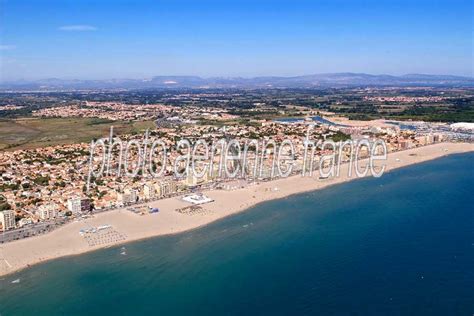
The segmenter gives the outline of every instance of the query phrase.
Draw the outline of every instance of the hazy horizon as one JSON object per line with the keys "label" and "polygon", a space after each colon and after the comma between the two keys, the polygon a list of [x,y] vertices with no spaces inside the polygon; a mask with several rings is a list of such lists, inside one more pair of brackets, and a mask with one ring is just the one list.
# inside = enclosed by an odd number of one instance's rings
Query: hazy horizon
{"label": "hazy horizon", "polygon": [[400,74],[400,75],[384,73],[371,73],[357,72],[344,71],[340,72],[312,73],[305,74],[285,75],[280,76],[278,75],[266,75],[244,76],[219,75],[211,76],[207,76],[196,74],[159,74],[150,76],[138,77],[121,77],[99,78],[90,78],[84,77],[80,78],[76,77],[48,77],[33,79],[20,78],[12,80],[4,80],[0,79],[0,83],[17,82],[25,81],[26,82],[31,82],[49,80],[62,80],[66,81],[70,80],[87,81],[96,81],[119,80],[150,80],[161,77],[165,78],[182,77],[194,77],[204,79],[240,79],[271,78],[293,78],[309,76],[340,75],[344,74],[357,76],[357,75],[380,76],[391,76],[396,78],[400,78],[406,76],[411,76],[456,77],[470,79],[474,79],[474,76],[449,74],[445,73],[444,74],[412,73]]}

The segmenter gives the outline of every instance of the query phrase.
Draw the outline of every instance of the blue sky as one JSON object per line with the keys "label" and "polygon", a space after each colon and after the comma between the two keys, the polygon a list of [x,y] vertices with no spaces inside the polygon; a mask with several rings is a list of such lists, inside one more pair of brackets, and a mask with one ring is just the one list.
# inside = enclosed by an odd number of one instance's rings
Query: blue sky
{"label": "blue sky", "polygon": [[109,78],[144,78],[160,75],[241,76],[278,75],[286,76],[330,72],[354,72],[398,74],[415,73],[473,75],[473,8],[471,1],[457,0],[365,1],[355,0],[231,1],[132,0],[98,1],[76,0],[0,0],[0,80],[52,78],[104,79]]}

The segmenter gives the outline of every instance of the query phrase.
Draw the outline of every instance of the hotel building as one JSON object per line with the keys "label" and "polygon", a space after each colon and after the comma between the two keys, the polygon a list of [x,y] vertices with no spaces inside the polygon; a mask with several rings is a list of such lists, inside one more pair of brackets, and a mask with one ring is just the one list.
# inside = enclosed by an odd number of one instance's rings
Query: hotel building
{"label": "hotel building", "polygon": [[39,217],[43,220],[47,220],[51,219],[56,218],[58,214],[58,210],[57,205],[53,203],[48,203],[50,204],[47,204],[40,206],[38,210],[39,214]]}
{"label": "hotel building", "polygon": [[12,210],[5,210],[0,212],[0,223],[2,224],[3,230],[4,231],[15,228],[16,227],[15,220],[15,212]]}
{"label": "hotel building", "polygon": [[68,210],[72,212],[74,214],[76,214],[80,212],[89,211],[90,209],[90,200],[86,198],[76,197],[72,197],[74,198],[69,199],[67,203],[68,205]]}

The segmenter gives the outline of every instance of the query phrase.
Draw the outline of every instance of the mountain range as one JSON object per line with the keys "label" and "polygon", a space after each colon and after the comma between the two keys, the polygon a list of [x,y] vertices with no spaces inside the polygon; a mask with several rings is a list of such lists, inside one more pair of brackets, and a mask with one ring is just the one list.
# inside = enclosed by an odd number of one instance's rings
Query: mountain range
{"label": "mountain range", "polygon": [[400,76],[386,75],[374,75],[362,73],[328,73],[288,77],[267,76],[247,78],[239,77],[212,77],[206,78],[195,76],[158,76],[147,79],[120,79],[98,80],[60,79],[54,78],[32,81],[22,80],[0,83],[0,90],[71,90],[94,89],[174,89],[191,88],[196,89],[229,88],[243,89],[266,88],[312,88],[366,86],[461,86],[474,87],[474,77],[469,77],[445,75],[409,74]]}

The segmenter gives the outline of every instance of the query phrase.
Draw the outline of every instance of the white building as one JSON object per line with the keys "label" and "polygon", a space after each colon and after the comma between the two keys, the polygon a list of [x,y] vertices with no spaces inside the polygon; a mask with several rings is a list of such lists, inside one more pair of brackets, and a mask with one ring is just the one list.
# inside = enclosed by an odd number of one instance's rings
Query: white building
{"label": "white building", "polygon": [[474,123],[465,123],[461,122],[459,123],[455,123],[450,125],[450,128],[455,131],[459,131],[474,132]]}
{"label": "white building", "polygon": [[138,194],[136,190],[132,189],[125,189],[123,193],[117,193],[117,202],[124,204],[133,203],[134,203],[138,200],[137,199]]}
{"label": "white building", "polygon": [[154,186],[152,184],[148,183],[147,183],[144,185],[143,192],[145,199],[153,199],[158,196]]}
{"label": "white building", "polygon": [[160,196],[166,196],[174,193],[177,192],[177,185],[175,181],[162,181],[164,182],[160,182]]}
{"label": "white building", "polygon": [[30,218],[23,218],[18,221],[18,225],[19,227],[23,227],[27,225],[33,224],[33,220]]}
{"label": "white building", "polygon": [[186,195],[181,199],[185,201],[191,203],[195,205],[205,204],[208,203],[213,202],[213,199],[210,198],[202,194],[193,194],[189,195]]}
{"label": "white building", "polygon": [[0,222],[2,225],[4,231],[15,228],[15,214],[13,210],[5,210],[0,212]]}
{"label": "white building", "polygon": [[83,211],[89,211],[90,209],[90,203],[89,199],[85,198],[78,197],[74,197],[69,199],[67,203],[68,205],[68,210],[70,211],[74,214],[76,214]]}
{"label": "white building", "polygon": [[47,204],[40,206],[38,210],[39,214],[39,217],[43,220],[47,220],[52,219],[57,217],[58,213],[58,209],[57,205],[53,203],[48,203],[50,204]]}

